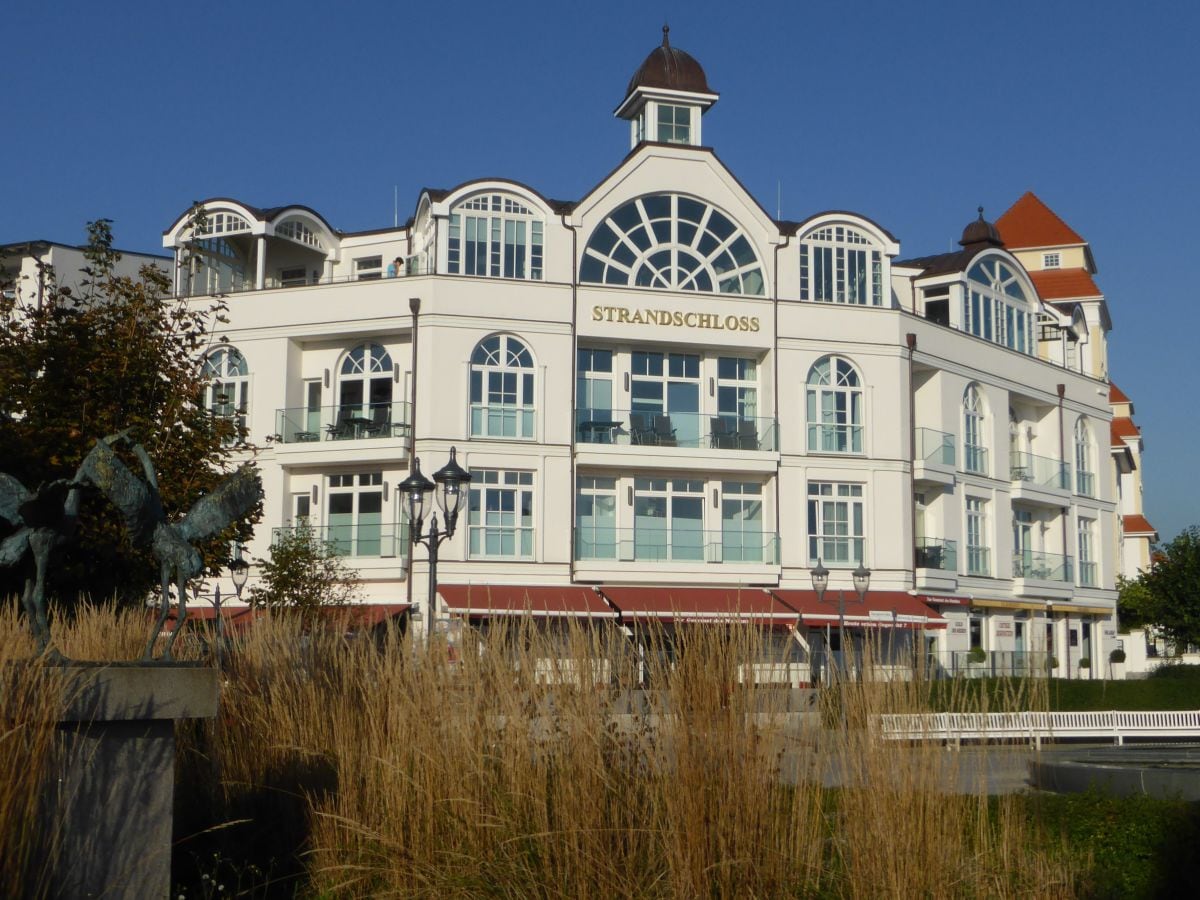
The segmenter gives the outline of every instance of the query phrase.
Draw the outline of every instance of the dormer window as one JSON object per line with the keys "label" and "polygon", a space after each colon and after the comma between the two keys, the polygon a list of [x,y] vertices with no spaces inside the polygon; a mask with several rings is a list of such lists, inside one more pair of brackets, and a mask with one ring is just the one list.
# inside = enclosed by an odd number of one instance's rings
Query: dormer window
{"label": "dormer window", "polygon": [[517,199],[500,194],[479,194],[454,207],[449,219],[448,271],[453,274],[536,280],[543,279],[544,223],[533,210]]}
{"label": "dormer window", "polygon": [[1043,268],[1048,269],[1058,269],[1061,265],[1061,257],[1059,252],[1048,252],[1043,254]]}
{"label": "dormer window", "polygon": [[687,106],[670,105],[660,103],[657,107],[657,141],[667,143],[691,144],[691,108]]}

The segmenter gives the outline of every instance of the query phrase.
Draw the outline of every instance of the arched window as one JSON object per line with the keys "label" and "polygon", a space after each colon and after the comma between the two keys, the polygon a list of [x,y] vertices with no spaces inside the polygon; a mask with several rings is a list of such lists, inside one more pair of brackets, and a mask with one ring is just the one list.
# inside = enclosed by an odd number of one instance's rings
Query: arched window
{"label": "arched window", "polygon": [[846,359],[836,356],[825,356],[810,369],[807,380],[807,407],[808,451],[824,453],[863,453],[863,395],[861,379],[853,365]]}
{"label": "arched window", "polygon": [[1092,464],[1093,452],[1092,440],[1088,421],[1084,416],[1077,420],[1074,433],[1075,449],[1076,493],[1087,496],[1095,496],[1095,477]]}
{"label": "arched window", "polygon": [[801,300],[879,306],[883,304],[883,257],[881,248],[862,231],[847,225],[831,225],[819,229],[806,236],[800,244],[801,278]]}
{"label": "arched window", "polygon": [[764,293],[762,266],[749,239],[731,219],[703,201],[675,194],[646,195],[624,204],[597,226],[590,236],[581,262],[580,281],[590,283],[674,290],[760,295]]}
{"label": "arched window", "polygon": [[391,429],[393,388],[395,375],[392,361],[386,349],[376,343],[364,343],[353,348],[343,359],[339,372],[337,417],[332,426],[331,438],[338,439],[384,436]]}
{"label": "arched window", "polygon": [[964,423],[963,427],[964,467],[965,471],[977,474],[987,474],[987,450],[985,446],[985,409],[981,392],[976,384],[971,384],[966,389],[963,399],[963,409]]}
{"label": "arched window", "polygon": [[968,282],[964,295],[963,329],[975,335],[1017,351],[1033,355],[1036,351],[1036,335],[1034,331],[1034,304],[1022,286],[1022,281],[1014,267],[995,257],[989,257],[970,266],[967,274]]}
{"label": "arched window", "polygon": [[534,435],[535,407],[533,359],[527,347],[517,338],[506,335],[493,335],[483,340],[476,346],[471,359],[470,382],[470,406],[471,436],[531,439]]}
{"label": "arched window", "polygon": [[[240,435],[245,431],[248,407],[249,377],[247,362],[237,348],[223,347],[212,352],[203,360],[202,375],[207,381],[204,391],[204,404],[214,416],[232,422]],[[230,443],[237,435],[230,434],[227,439]]]}
{"label": "arched window", "polygon": [[289,219],[276,226],[275,235],[318,249],[322,249],[322,243],[319,235],[303,222],[297,219]]}
{"label": "arched window", "polygon": [[455,207],[449,218],[448,272],[456,274],[538,280],[543,278],[544,221],[521,201],[501,194],[481,194],[473,197]]}

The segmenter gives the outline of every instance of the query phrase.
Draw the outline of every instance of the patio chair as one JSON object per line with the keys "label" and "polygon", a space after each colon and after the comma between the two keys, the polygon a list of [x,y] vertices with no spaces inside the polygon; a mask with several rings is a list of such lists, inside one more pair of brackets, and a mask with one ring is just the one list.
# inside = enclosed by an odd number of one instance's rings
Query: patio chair
{"label": "patio chair", "polygon": [[356,414],[357,410],[350,407],[340,407],[337,412],[336,418],[334,422],[326,426],[327,436],[329,440],[338,440],[353,437],[353,426],[350,421]]}
{"label": "patio chair", "polygon": [[738,446],[736,422],[733,418],[719,417],[710,417],[710,447],[721,449],[732,449]]}
{"label": "patio chair", "polygon": [[654,426],[653,430],[655,441],[660,446],[677,446],[676,431],[671,424],[671,420],[669,415],[661,414],[655,415],[653,420]]}
{"label": "patio chair", "polygon": [[656,443],[652,414],[644,412],[630,412],[630,443],[637,445],[646,445]]}
{"label": "patio chair", "polygon": [[389,404],[376,404],[371,407],[370,423],[365,429],[367,436],[372,437],[389,436],[391,424],[391,409]]}
{"label": "patio chair", "polygon": [[756,424],[754,420],[750,419],[739,419],[737,422],[737,444],[740,449],[758,450],[760,446]]}

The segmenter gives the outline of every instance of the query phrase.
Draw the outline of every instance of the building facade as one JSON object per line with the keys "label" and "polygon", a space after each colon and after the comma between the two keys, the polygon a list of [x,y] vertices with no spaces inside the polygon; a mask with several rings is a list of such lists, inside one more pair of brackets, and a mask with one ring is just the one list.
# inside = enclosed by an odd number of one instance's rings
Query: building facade
{"label": "building facade", "polygon": [[[267,500],[253,556],[265,556],[272,534],[307,523],[349,558],[372,602],[408,602],[441,620],[484,621],[499,614],[588,615],[618,620],[636,636],[638,624],[748,620],[774,625],[797,660],[800,681],[816,678],[817,659],[849,642],[886,630],[891,664],[1021,671],[1057,661],[1059,674],[1102,675],[1080,661],[1101,658],[1113,641],[1119,503],[1103,440],[1111,424],[1104,308],[1047,303],[1030,268],[981,214],[965,228],[957,253],[902,259],[898,240],[876,221],[847,211],[818,212],[799,222],[775,220],[701,140],[702,115],[718,98],[696,60],[671,45],[665,35],[633,77],[615,114],[630,127],[631,152],[581,199],[556,201],[523,184],[496,178],[421,192],[412,219],[401,228],[342,233],[308,207],[257,208],[228,198],[205,201],[202,221],[185,212],[164,233],[181,295],[227,294],[230,323],[207,360],[215,382],[214,411],[243,417],[260,454]],[[425,550],[412,553],[399,485],[419,456],[427,474],[444,463],[452,446],[473,477],[457,533],[440,551],[438,597],[427,597]],[[866,598],[858,603],[850,573],[862,563],[872,571]],[[826,596],[814,595],[811,572],[820,562],[832,572]]]}

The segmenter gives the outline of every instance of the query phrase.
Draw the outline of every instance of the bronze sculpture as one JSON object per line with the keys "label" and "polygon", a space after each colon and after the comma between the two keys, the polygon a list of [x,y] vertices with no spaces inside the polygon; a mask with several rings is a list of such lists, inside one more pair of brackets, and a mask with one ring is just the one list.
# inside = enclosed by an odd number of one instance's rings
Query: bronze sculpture
{"label": "bronze sculpture", "polygon": [[186,515],[176,523],[169,522],[162,505],[156,474],[148,453],[140,444],[133,444],[132,451],[142,465],[145,481],[138,478],[115,453],[112,446],[128,437],[124,432],[97,441],[80,468],[81,478],[99,489],[122,514],[132,542],[138,546],[148,546],[159,562],[161,594],[159,615],[156,626],[143,654],[144,660],[152,659],[154,647],[165,626],[171,605],[170,588],[173,575],[177,591],[179,614],[161,658],[170,660],[174,642],[186,618],[186,582],[203,572],[203,558],[193,543],[218,534],[257,505],[263,494],[260,477],[252,465],[245,464],[194,503]]}
{"label": "bronze sculpture", "polygon": [[[79,482],[60,479],[40,486],[32,494],[16,478],[0,472],[0,518],[17,529],[0,542],[0,567],[17,566],[31,555],[32,564],[25,577],[22,602],[39,654],[47,653],[50,635],[46,611],[46,578],[52,553],[73,538],[81,499]],[[56,650],[51,650],[49,655],[55,659],[63,658]]]}

